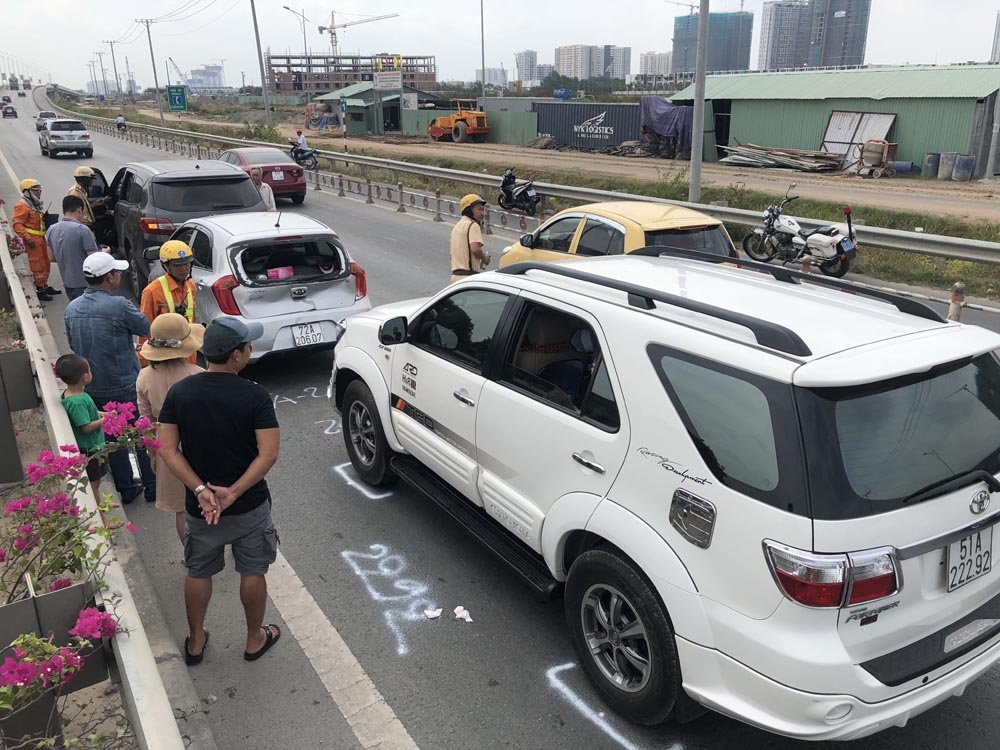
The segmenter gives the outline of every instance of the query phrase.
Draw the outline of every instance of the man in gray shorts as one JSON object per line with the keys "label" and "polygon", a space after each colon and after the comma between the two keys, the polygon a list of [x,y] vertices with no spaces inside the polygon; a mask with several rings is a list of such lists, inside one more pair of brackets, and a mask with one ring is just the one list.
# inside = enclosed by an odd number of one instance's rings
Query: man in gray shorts
{"label": "man in gray shorts", "polygon": [[203,348],[209,371],[189,376],[170,387],[159,416],[161,455],[169,470],[187,486],[184,549],[188,568],[184,594],[190,634],[184,642],[186,664],[200,664],[210,635],[203,626],[212,591],[212,576],[224,570],[224,549],[231,545],[237,571],[241,576],[240,593],[247,624],[245,659],[253,662],[270,649],[282,634],[277,625],[262,625],[268,595],[265,575],[277,554],[278,536],[271,518],[271,497],[264,478],[279,456],[280,431],[270,395],[264,388],[238,375],[249,362],[253,342],[264,333],[259,322],[248,326],[234,318],[218,317],[205,330]]}

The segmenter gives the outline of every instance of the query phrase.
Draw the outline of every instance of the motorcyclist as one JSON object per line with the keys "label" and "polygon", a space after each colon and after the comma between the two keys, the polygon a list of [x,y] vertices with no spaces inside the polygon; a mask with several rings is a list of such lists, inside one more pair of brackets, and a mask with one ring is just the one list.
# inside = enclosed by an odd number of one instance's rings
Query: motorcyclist
{"label": "motorcyclist", "polygon": [[117,129],[121,131],[126,131],[126,120],[123,114],[119,114],[115,119]]}
{"label": "motorcyclist", "polygon": [[69,189],[67,194],[79,197],[84,203],[84,210],[83,223],[90,228],[94,229],[95,219],[94,208],[103,208],[106,202],[104,197],[95,198],[91,196],[91,189],[95,175],[94,170],[86,166],[78,166],[73,173],[75,184]]}
{"label": "motorcyclist", "polygon": [[297,140],[291,141],[294,145],[292,151],[293,160],[294,159],[298,160],[308,148],[306,138],[301,130],[296,130]]}
{"label": "motorcyclist", "polygon": [[[185,242],[178,240],[169,240],[160,246],[159,257],[165,275],[151,281],[142,292],[140,302],[140,310],[151,323],[160,315],[167,313],[177,313],[183,315],[192,324],[195,320],[195,306],[196,288],[190,277],[194,255],[191,249]],[[196,363],[196,354],[187,359],[192,363]],[[140,355],[140,362],[144,367],[146,363]],[[147,339],[139,339],[140,347]]]}

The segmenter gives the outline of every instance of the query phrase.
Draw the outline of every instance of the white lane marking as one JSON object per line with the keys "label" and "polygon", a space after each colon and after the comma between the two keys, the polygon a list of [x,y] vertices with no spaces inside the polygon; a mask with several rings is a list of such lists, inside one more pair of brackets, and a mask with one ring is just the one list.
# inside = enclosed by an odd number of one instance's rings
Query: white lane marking
{"label": "white lane marking", "polygon": [[361,666],[337,630],[328,619],[280,551],[267,576],[270,598],[286,623],[289,630],[305,653],[311,665],[364,749],[375,747],[417,749],[417,745]]}
{"label": "white lane marking", "polygon": [[8,176],[16,189],[19,179],[6,158],[2,150],[0,150],[0,161]]}
{"label": "white lane marking", "polygon": [[393,495],[393,491],[380,493],[375,492],[365,485],[353,479],[346,469],[352,465],[348,462],[332,467],[348,485],[356,489],[372,500],[379,500],[387,498]]}
{"label": "white lane marking", "polygon": [[[373,602],[398,604],[402,606],[384,610],[383,614],[387,625],[396,637],[398,656],[409,655],[410,649],[399,623],[427,621],[424,610],[436,609],[437,605],[433,600],[424,598],[431,588],[426,583],[397,577],[407,568],[407,562],[401,555],[394,553],[388,546],[381,544],[369,545],[370,553],[355,551],[342,551],[341,555],[362,582]],[[371,578],[389,581],[398,594],[382,594],[372,582]],[[375,569],[364,569],[359,561],[377,562]]]}

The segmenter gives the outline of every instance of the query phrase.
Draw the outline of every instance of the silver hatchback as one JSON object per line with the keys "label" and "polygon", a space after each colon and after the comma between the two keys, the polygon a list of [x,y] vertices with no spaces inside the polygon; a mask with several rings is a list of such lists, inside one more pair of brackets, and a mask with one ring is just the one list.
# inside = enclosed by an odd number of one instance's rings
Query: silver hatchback
{"label": "silver hatchback", "polygon": [[93,157],[93,144],[89,130],[81,121],[72,119],[61,118],[46,120],[39,132],[39,147],[42,155],[54,158],[61,152],[76,152],[88,158]]}
{"label": "silver hatchback", "polygon": [[[197,288],[196,319],[205,325],[220,314],[263,324],[264,336],[254,343],[252,361],[279,351],[333,348],[346,318],[370,309],[365,272],[350,256],[335,232],[324,224],[300,213],[260,212],[208,216],[186,221],[169,239],[185,241],[191,248],[194,258],[192,277]],[[158,246],[146,249],[145,256],[158,269]]]}

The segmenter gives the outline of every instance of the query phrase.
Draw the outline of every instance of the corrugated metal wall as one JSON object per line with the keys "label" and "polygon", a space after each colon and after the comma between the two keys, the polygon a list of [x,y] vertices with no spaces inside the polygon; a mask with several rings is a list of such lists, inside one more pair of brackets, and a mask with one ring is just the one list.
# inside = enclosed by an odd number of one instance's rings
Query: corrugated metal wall
{"label": "corrugated metal wall", "polygon": [[[488,122],[491,129],[487,142],[521,145],[537,137],[537,114],[533,112],[513,112],[499,111],[487,113]],[[453,110],[404,110],[402,127],[404,136],[425,136],[431,119],[455,113]]]}
{"label": "corrugated metal wall", "polygon": [[428,127],[431,120],[437,117],[445,117],[455,113],[455,110],[403,110],[402,125],[402,134],[405,136],[426,136]]}
{"label": "corrugated metal wall", "polygon": [[924,154],[931,152],[947,152],[974,153],[980,149],[972,143],[976,103],[973,99],[830,99],[818,101],[798,100],[733,100],[730,136],[730,146],[736,143],[818,150],[832,110],[897,114],[889,139],[898,144],[897,159],[921,164]]}

